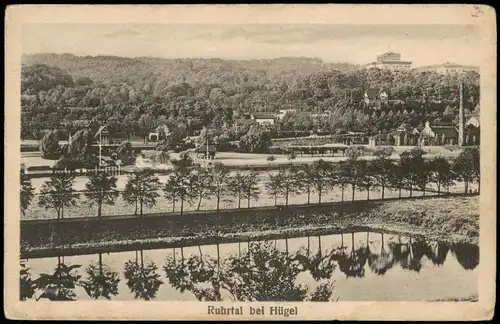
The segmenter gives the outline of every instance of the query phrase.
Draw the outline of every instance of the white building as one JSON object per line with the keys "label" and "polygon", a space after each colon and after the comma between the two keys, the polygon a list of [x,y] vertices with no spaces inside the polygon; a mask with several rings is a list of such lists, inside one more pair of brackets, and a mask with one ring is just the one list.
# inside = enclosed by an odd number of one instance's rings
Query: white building
{"label": "white building", "polygon": [[402,61],[400,53],[391,52],[387,52],[377,56],[377,61],[369,63],[365,65],[365,68],[371,68],[373,67],[383,69],[387,69],[393,71],[406,71],[411,69],[412,61]]}
{"label": "white building", "polygon": [[283,119],[286,114],[292,114],[296,112],[296,109],[281,109],[280,111],[279,109],[278,119]]}
{"label": "white building", "polygon": [[479,73],[479,67],[475,66],[455,64],[456,63],[445,62],[445,63],[434,65],[418,67],[413,70],[419,72],[428,72],[433,71],[444,75],[465,73],[470,71],[474,71]]}
{"label": "white building", "polygon": [[256,121],[258,124],[263,125],[272,125],[275,123],[275,119],[276,119],[275,115],[266,113],[256,113],[251,115],[251,119]]}
{"label": "white building", "polygon": [[364,102],[367,104],[374,102],[380,101],[384,102],[388,100],[388,95],[386,91],[382,88],[370,88],[365,91],[364,96]]}

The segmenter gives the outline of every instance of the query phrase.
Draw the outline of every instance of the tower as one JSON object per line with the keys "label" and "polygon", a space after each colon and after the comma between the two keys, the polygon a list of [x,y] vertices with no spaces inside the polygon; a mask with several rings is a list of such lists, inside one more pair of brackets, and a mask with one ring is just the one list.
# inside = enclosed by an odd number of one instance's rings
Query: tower
{"label": "tower", "polygon": [[459,93],[460,97],[459,106],[459,126],[458,143],[459,147],[464,145],[464,117],[463,98],[463,86],[461,81],[459,84]]}

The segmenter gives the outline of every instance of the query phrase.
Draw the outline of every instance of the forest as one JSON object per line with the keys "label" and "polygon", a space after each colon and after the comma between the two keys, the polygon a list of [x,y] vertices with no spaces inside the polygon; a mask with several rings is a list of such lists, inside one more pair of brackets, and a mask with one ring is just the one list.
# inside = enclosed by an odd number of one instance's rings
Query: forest
{"label": "forest", "polygon": [[[464,87],[464,104],[466,119],[479,105],[479,74],[472,71],[460,76],[455,75],[445,76],[432,72],[392,72],[374,68],[366,70],[346,63],[325,63],[315,58],[280,58],[272,60],[233,61],[218,59],[187,59],[127,58],[110,56],[82,57],[66,54],[37,54],[23,57],[21,77],[21,139],[42,139],[45,130],[57,128],[61,123],[71,124],[79,120],[97,120],[107,123],[110,133],[147,134],[161,123],[182,126],[188,136],[196,134],[204,127],[209,127],[214,133],[222,133],[232,129],[234,121],[249,112],[277,112],[281,109],[295,109],[299,114],[287,117],[276,124],[270,131],[318,131],[337,133],[343,131],[360,130],[372,133],[391,130],[406,122],[413,126],[423,125],[426,120],[433,122],[455,122],[458,118],[459,94],[458,82],[462,80]],[[364,92],[372,87],[383,88],[389,95],[389,103],[380,109],[363,103]],[[329,117],[319,119],[311,117],[306,113],[329,113]]]}

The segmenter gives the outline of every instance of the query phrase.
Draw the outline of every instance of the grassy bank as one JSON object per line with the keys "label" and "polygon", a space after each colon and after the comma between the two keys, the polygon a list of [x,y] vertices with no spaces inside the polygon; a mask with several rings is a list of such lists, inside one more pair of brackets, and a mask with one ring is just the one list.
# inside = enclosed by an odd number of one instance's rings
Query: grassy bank
{"label": "grassy bank", "polygon": [[364,230],[398,233],[408,235],[424,236],[430,239],[461,241],[477,243],[479,238],[479,207],[478,197],[421,198],[402,200],[370,201],[347,202],[305,206],[293,206],[283,209],[253,209],[200,213],[189,213],[182,215],[149,216],[120,219],[99,219],[73,220],[69,222],[21,222],[21,254],[25,257],[36,257],[54,255],[58,252],[68,254],[81,254],[116,251],[133,250],[140,246],[144,248],[153,248],[234,242],[239,241],[315,235],[324,235],[344,232]]}

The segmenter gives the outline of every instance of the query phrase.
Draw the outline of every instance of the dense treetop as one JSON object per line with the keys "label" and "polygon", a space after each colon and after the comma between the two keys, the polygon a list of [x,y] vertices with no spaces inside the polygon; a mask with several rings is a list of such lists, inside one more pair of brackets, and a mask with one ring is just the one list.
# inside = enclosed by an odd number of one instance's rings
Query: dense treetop
{"label": "dense treetop", "polygon": [[[21,88],[22,124],[22,136],[40,138],[40,128],[53,128],[61,122],[95,118],[107,121],[111,131],[147,133],[160,123],[184,124],[190,134],[208,124],[214,125],[220,130],[224,124],[230,124],[238,113],[257,111],[276,112],[280,109],[295,109],[300,112],[329,112],[331,116],[314,122],[308,116],[294,117],[291,122],[285,120],[280,127],[306,129],[321,128],[336,132],[340,130],[363,129],[373,132],[394,128],[404,121],[416,126],[428,118],[432,121],[454,121],[458,107],[458,76],[443,76],[436,73],[396,72],[374,69],[365,70],[346,63],[326,63],[314,58],[281,58],[269,60],[175,59],[147,58],[127,58],[111,56],[81,57],[70,54],[37,54],[23,57]],[[461,77],[464,83],[464,106],[469,114],[479,102],[479,73],[469,72]],[[383,109],[375,110],[365,106],[362,102],[365,89],[382,86],[392,101]]]}

